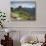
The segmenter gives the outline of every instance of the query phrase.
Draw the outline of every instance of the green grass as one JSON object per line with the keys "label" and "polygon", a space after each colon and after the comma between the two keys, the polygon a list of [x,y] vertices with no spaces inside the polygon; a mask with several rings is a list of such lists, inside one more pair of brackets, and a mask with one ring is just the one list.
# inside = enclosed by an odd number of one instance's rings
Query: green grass
{"label": "green grass", "polygon": [[[23,20],[31,20],[31,16],[32,18],[31,14],[28,13],[28,12],[20,10],[20,11],[11,12],[15,14],[14,15],[16,18],[21,18]],[[13,14],[11,15],[13,16]]]}

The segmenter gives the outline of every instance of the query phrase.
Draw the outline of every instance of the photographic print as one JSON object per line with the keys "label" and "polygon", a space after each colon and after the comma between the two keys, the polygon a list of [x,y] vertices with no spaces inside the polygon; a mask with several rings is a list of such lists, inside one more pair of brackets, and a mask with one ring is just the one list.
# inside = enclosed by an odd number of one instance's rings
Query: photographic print
{"label": "photographic print", "polygon": [[35,20],[36,18],[36,12],[35,14],[36,10],[36,3],[33,1],[27,1],[29,2],[25,1],[26,2],[22,1],[11,1],[11,8],[10,6],[11,10],[11,20],[14,20],[12,21],[17,20]]}

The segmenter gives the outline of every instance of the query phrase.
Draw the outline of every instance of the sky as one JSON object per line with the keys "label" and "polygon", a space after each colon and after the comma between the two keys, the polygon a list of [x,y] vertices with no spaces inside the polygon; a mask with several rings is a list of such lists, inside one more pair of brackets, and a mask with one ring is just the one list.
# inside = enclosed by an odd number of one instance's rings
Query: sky
{"label": "sky", "polygon": [[31,0],[10,0],[13,1],[33,1]]}
{"label": "sky", "polygon": [[24,8],[35,8],[35,3],[30,3],[32,2],[28,3],[11,3],[11,7],[17,8],[18,6],[22,6]]}

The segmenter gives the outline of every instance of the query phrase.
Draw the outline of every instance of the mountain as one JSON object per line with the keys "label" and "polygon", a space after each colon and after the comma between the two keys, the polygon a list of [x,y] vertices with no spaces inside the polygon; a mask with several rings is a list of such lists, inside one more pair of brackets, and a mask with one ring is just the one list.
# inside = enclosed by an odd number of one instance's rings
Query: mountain
{"label": "mountain", "polygon": [[20,11],[20,10],[28,12],[30,15],[31,13],[33,17],[35,14],[35,8],[23,8],[20,6],[17,8],[11,8],[11,12],[12,10],[13,12],[16,11]]}

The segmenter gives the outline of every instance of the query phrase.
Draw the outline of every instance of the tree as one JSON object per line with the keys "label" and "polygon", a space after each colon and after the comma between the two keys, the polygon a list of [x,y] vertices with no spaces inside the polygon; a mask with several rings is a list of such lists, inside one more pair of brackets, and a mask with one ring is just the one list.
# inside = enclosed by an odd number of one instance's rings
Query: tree
{"label": "tree", "polygon": [[20,5],[19,8],[22,8]]}

